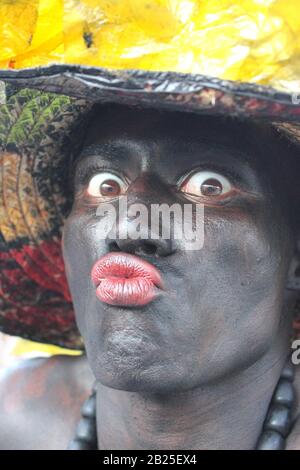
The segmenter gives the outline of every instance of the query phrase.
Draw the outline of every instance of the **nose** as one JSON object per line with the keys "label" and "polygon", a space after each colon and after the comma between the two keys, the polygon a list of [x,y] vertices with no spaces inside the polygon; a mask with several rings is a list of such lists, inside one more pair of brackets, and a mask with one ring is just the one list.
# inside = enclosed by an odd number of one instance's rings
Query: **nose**
{"label": "nose", "polygon": [[128,238],[124,239],[106,240],[106,244],[109,251],[120,251],[129,253],[134,254],[138,256],[167,256],[175,252],[173,245],[172,240],[164,239],[140,239],[136,240]]}
{"label": "nose", "polygon": [[[150,175],[146,175],[137,179],[128,190],[127,209],[121,216],[120,212],[118,222],[107,235],[106,240],[106,244],[108,251],[119,251],[126,252],[140,256],[150,256],[163,257],[168,256],[176,251],[175,242],[172,229],[169,237],[162,237],[162,228],[163,220],[159,219],[159,223],[151,218],[151,204],[166,203],[170,202],[172,205],[171,194],[165,186],[154,177]],[[142,205],[147,214],[145,217],[145,211],[142,218],[139,216],[138,232],[137,230],[136,217],[132,217],[132,211],[134,204]]]}

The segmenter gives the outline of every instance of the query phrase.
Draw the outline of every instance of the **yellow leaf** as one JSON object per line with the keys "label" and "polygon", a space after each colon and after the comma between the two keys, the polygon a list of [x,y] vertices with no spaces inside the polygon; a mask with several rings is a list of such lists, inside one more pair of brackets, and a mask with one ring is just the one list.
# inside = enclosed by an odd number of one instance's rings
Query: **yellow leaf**
{"label": "yellow leaf", "polygon": [[2,26],[0,33],[0,68],[23,68],[55,63],[70,64],[79,64],[119,69],[129,68],[206,74],[228,79],[271,85],[280,89],[300,91],[299,67],[300,47],[300,27],[299,0],[242,0],[238,2],[230,0],[1,0],[0,11]]}

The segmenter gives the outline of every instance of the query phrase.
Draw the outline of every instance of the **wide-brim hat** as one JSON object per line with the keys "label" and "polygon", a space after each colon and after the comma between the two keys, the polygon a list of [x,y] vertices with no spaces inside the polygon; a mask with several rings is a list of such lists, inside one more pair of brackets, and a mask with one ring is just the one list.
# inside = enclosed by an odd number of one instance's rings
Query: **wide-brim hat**
{"label": "wide-brim hat", "polygon": [[266,120],[296,144],[300,143],[300,21],[297,2],[242,0],[237,6],[233,1],[159,0],[68,0],[63,9],[58,8],[61,2],[54,0],[16,0],[12,2],[3,1],[0,7],[2,30],[0,34],[0,143],[0,329],[9,334],[80,350],[83,345],[75,323],[73,308],[65,276],[61,250],[61,230],[71,202],[66,186],[68,167],[95,103],[114,103],[171,110]]}

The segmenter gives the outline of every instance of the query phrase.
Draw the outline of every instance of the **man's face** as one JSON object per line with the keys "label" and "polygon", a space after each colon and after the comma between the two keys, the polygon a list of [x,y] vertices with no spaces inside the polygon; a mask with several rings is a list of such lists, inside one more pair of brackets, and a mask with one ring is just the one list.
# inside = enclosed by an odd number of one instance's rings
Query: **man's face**
{"label": "man's face", "polygon": [[[79,328],[84,340],[89,361],[96,378],[105,385],[124,390],[178,391],[213,382],[232,372],[248,367],[267,351],[278,336],[283,303],[284,287],[292,251],[292,243],[285,217],[284,193],[275,175],[278,150],[269,132],[258,126],[186,114],[135,110],[115,106],[94,118],[89,128],[81,154],[76,161],[73,208],[65,224],[63,242],[65,264]],[[99,216],[99,206],[110,202],[118,212],[120,196],[127,196],[127,207],[139,203],[150,211],[153,204],[177,204],[183,209],[185,204],[204,204],[204,243],[202,249],[193,250],[186,238],[176,239],[171,232],[170,240],[152,239],[151,220],[142,222],[141,233],[151,235],[140,239],[114,239],[103,234],[103,222],[106,216]],[[151,301],[142,305],[112,305],[96,297],[96,288],[91,279],[91,271],[96,262],[111,251],[135,255],[152,264],[160,273],[163,285]],[[128,214],[122,214],[116,224],[131,232],[134,222]]]}

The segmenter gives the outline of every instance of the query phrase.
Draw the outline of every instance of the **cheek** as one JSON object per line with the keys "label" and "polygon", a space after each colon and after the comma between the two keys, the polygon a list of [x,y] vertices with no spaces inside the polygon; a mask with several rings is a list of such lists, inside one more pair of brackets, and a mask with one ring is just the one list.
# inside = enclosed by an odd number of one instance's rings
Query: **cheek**
{"label": "cheek", "polygon": [[95,213],[89,214],[83,211],[74,209],[65,222],[63,233],[63,252],[68,271],[74,271],[73,266],[79,268],[79,273],[89,262],[89,272],[92,267],[92,263],[96,261],[101,256],[105,250],[105,237],[106,233],[103,229],[104,223],[99,223],[99,221],[96,217]]}
{"label": "cheek", "polygon": [[[203,268],[205,272],[205,287],[197,294],[199,309],[206,317],[205,335],[212,338],[216,339],[216,331],[219,332],[219,339],[224,345],[224,349],[220,348],[223,354],[232,351],[243,350],[245,345],[248,351],[267,346],[274,336],[278,328],[283,304],[283,298],[288,266],[288,251],[281,235],[273,229],[273,224],[268,224],[268,218],[258,212],[255,218],[236,215],[228,219],[213,217],[207,219],[205,241],[203,249],[199,256],[202,267],[199,271],[203,280]],[[202,335],[201,326],[199,321],[200,334]],[[198,287],[194,285],[195,293]]]}
{"label": "cheek", "polygon": [[182,316],[176,316],[178,323],[173,330],[178,332],[176,341],[177,351],[184,350],[185,366],[186,370],[194,374],[196,380],[210,380],[237,368],[247,367],[263,355],[277,337],[281,326],[281,316],[283,309],[284,287],[287,274],[289,254],[284,237],[273,229],[273,224],[266,223],[267,217],[257,212],[256,217],[233,215],[229,219],[215,215],[207,217],[204,248],[196,253],[186,255],[186,263],[191,273],[185,290],[178,288],[180,295],[178,310]]}
{"label": "cheek", "polygon": [[90,275],[92,267],[97,257],[101,256],[101,249],[103,250],[101,243],[97,238],[95,224],[91,223],[87,216],[76,213],[71,213],[64,225],[62,242],[63,250],[63,254],[66,270],[67,278],[71,293],[78,325],[81,333],[85,327],[83,323],[86,315],[86,310],[91,300],[95,297]]}
{"label": "cheek", "polygon": [[[275,278],[281,278],[282,273],[286,267],[287,263],[286,243],[284,241],[284,234],[281,234],[279,230],[274,230],[275,219],[271,223],[270,216],[263,211],[255,210],[255,214],[253,217],[250,213],[232,212],[230,216],[222,219],[216,216],[210,217],[208,216],[206,221],[204,249],[208,254],[211,263],[214,268],[216,273],[223,273],[229,283],[233,281],[241,285],[241,287],[260,285],[262,291],[273,284]],[[283,223],[278,220],[278,227]]]}

